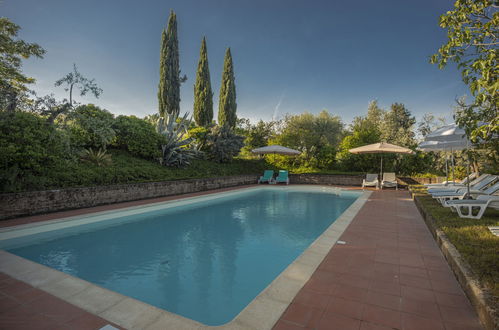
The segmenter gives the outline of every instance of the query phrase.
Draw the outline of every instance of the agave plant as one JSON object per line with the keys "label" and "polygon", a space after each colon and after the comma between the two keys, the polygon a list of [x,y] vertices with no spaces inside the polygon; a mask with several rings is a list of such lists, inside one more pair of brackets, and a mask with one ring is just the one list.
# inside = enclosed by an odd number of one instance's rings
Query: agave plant
{"label": "agave plant", "polygon": [[199,153],[198,151],[190,149],[187,146],[192,142],[193,138],[186,138],[187,130],[192,120],[187,118],[188,114],[187,112],[180,120],[175,114],[166,114],[165,117],[160,117],[157,123],[157,131],[166,137],[166,144],[162,145],[162,157],[160,160],[161,165],[172,166],[180,167],[189,165],[192,159],[196,157]]}
{"label": "agave plant", "polygon": [[107,166],[111,164],[112,163],[112,159],[110,154],[107,154],[106,150],[102,149],[94,150],[90,148],[91,149],[85,149],[82,153],[80,157],[82,161],[87,162],[94,164],[98,166]]}

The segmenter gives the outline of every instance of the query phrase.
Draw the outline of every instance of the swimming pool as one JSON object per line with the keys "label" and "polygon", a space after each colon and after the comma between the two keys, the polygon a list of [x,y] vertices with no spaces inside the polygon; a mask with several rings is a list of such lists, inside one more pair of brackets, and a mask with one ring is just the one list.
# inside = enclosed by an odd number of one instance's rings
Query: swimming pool
{"label": "swimming pool", "polygon": [[139,300],[208,325],[219,325],[230,321],[294,260],[360,196],[359,192],[333,190],[320,187],[262,187],[184,201],[140,208],[131,214],[116,212],[104,215],[100,221],[92,221],[91,217],[76,226],[42,232],[35,235],[23,235],[3,241],[1,246],[10,252]]}

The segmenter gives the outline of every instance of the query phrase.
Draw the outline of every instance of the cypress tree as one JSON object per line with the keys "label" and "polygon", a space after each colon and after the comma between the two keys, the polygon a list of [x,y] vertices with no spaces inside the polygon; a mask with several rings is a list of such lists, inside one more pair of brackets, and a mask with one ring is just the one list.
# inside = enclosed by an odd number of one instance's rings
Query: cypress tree
{"label": "cypress tree", "polygon": [[166,113],[179,115],[180,109],[180,84],[181,82],[179,64],[179,55],[177,33],[177,28],[176,15],[173,10],[171,10],[168,23],[167,30],[163,30],[162,35],[160,55],[160,79],[158,89],[158,94],[159,112],[160,116],[164,116]]}
{"label": "cypress tree", "polygon": [[195,85],[194,86],[194,117],[195,121],[198,126],[209,126],[213,118],[213,102],[212,97],[213,95],[211,87],[208,59],[206,41],[204,36],[201,45],[201,46]]}
{"label": "cypress tree", "polygon": [[236,113],[237,106],[236,101],[236,93],[234,73],[231,53],[229,48],[227,48],[224,61],[224,68],[222,76],[221,89],[220,87],[219,106],[218,119],[219,125],[223,126],[226,125],[232,128],[235,127],[237,118]]}

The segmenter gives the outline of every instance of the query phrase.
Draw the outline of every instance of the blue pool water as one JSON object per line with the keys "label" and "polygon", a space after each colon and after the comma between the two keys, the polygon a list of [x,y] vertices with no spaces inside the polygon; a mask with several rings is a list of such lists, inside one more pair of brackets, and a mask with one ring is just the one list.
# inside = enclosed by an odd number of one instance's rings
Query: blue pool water
{"label": "blue pool water", "polygon": [[266,187],[233,193],[211,200],[198,201],[192,204],[171,207],[120,218],[116,221],[102,221],[98,225],[82,226],[62,235],[56,231],[41,238],[24,239],[25,243],[6,249],[10,252],[139,300],[208,325],[220,325],[230,321],[291,263],[347,208],[360,196],[359,192],[341,192],[340,196],[317,189],[286,187]]}

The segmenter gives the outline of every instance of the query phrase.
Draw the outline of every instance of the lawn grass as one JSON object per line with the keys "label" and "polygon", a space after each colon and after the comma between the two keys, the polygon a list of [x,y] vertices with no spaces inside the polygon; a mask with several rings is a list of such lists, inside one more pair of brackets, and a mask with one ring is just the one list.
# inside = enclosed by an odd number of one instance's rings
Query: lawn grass
{"label": "lawn grass", "polygon": [[495,236],[489,231],[488,226],[499,226],[499,210],[488,208],[480,220],[474,219],[461,218],[455,213],[448,208],[442,207],[437,201],[427,194],[425,189],[420,186],[411,186],[411,190],[415,193],[425,211],[434,218],[436,227],[443,231],[447,236],[450,241],[456,248],[471,267],[472,271],[483,286],[492,293],[491,302],[497,310],[499,307],[499,237]]}

